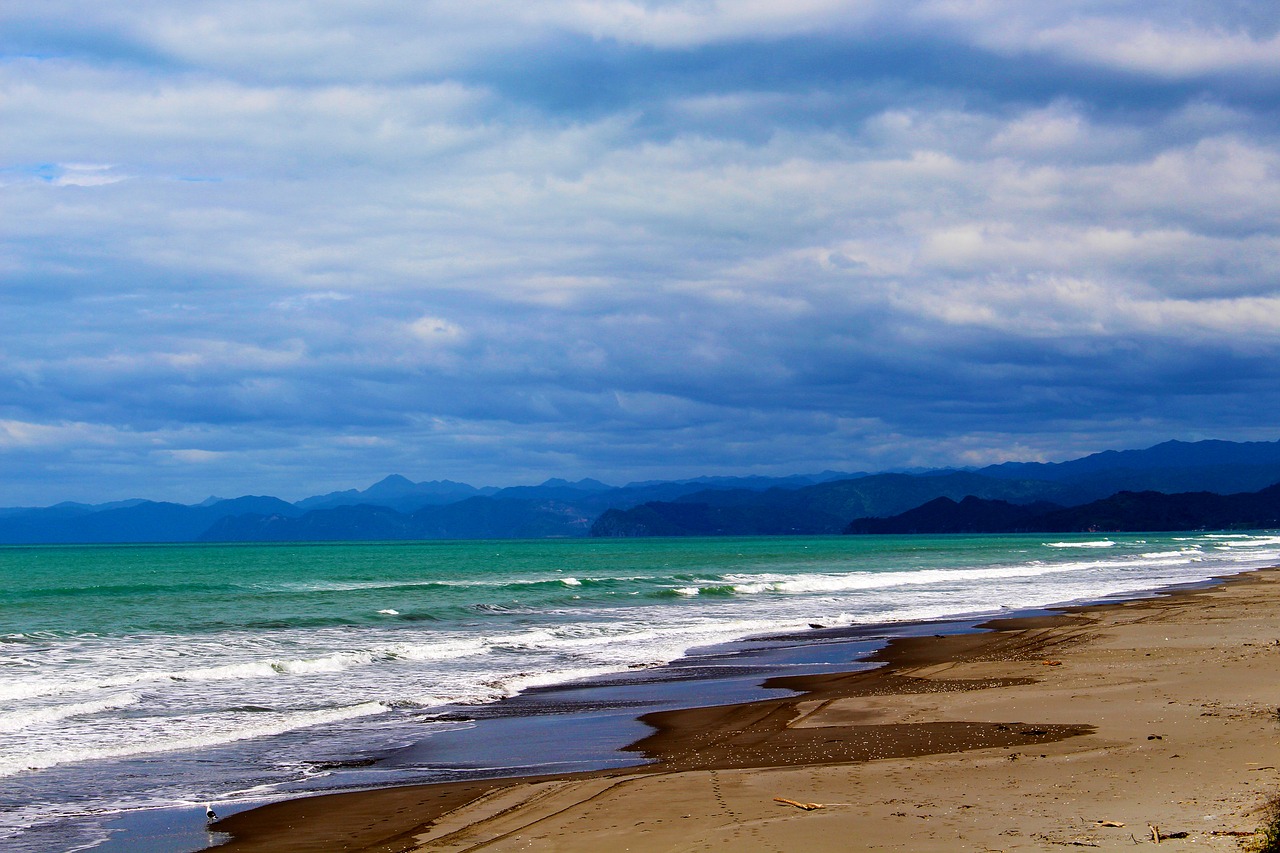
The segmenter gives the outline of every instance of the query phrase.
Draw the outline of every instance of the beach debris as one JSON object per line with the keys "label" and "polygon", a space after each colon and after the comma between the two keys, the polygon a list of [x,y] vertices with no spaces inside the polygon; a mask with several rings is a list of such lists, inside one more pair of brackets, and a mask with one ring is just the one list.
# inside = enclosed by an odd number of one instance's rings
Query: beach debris
{"label": "beach debris", "polygon": [[1062,662],[1059,660],[1044,660],[1041,665],[1052,666],[1060,666]]}
{"label": "beach debris", "polygon": [[1189,837],[1190,833],[1183,831],[1168,832],[1162,831],[1158,825],[1154,825],[1149,823],[1148,828],[1151,833],[1153,842],[1158,844],[1166,840],[1175,839],[1185,839]]}
{"label": "beach debris", "polygon": [[774,801],[780,803],[790,805],[808,811],[825,808],[824,804],[809,802],[803,802],[781,797],[775,797]]}
{"label": "beach debris", "polygon": [[1096,820],[1095,825],[1102,827],[1123,827],[1126,825],[1122,822],[1111,820]]}

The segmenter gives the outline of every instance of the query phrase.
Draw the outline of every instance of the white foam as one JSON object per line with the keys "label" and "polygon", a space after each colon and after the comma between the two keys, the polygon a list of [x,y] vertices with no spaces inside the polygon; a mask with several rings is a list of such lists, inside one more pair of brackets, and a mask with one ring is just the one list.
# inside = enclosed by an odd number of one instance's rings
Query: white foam
{"label": "white foam", "polygon": [[312,658],[255,660],[177,670],[147,670],[94,679],[30,680],[0,683],[0,700],[20,700],[134,686],[164,684],[168,682],[203,682],[246,681],[292,675],[337,672],[393,658],[395,653],[390,649],[346,650]]}
{"label": "white foam", "polygon": [[1187,548],[1174,551],[1153,552],[1140,554],[1141,558],[1148,560],[1162,560],[1172,558],[1176,558],[1194,556],[1201,556],[1203,552],[1198,548]]}
{"label": "white foam", "polygon": [[122,708],[135,705],[141,697],[136,693],[127,693],[113,697],[99,700],[0,714],[0,732],[14,732],[73,718]]}
{"label": "white foam", "polygon": [[[554,583],[563,583],[567,585],[580,585],[582,581],[574,577],[563,578],[536,575],[532,576],[486,579],[472,579],[444,578],[416,580],[390,581],[385,580],[293,582],[258,585],[264,589],[276,589],[294,592],[339,592],[406,589],[425,587],[456,588],[480,588],[538,586]],[[602,575],[585,578],[589,581],[641,581],[658,579],[649,575]]]}
{"label": "white foam", "polygon": [[619,668],[615,666],[596,666],[594,667],[581,667],[542,673],[527,672],[506,678],[496,684],[500,689],[506,691],[507,695],[514,695],[536,687],[570,683],[617,672]]}
{"label": "white foam", "polygon": [[404,643],[392,644],[384,647],[386,652],[394,657],[413,661],[450,660],[477,654],[486,654],[489,650],[489,645],[482,639],[447,641],[443,640],[425,643]]}
{"label": "white foam", "polygon": [[489,679],[480,684],[469,685],[455,693],[426,694],[414,697],[412,701],[416,704],[427,707],[449,705],[470,705],[487,704],[511,697],[535,687],[559,685],[614,673],[629,667],[616,664],[558,669],[544,672],[516,672]]}
{"label": "white foam", "polygon": [[1044,575],[1080,571],[1098,567],[1098,562],[1076,563],[1034,563],[978,569],[927,569],[912,571],[878,572],[822,573],[798,575],[759,574],[755,575],[726,575],[736,593],[747,595],[766,593],[782,593],[793,594],[865,591],[908,586],[923,586],[998,579],[1039,577]]}
{"label": "white foam", "polygon": [[1250,548],[1280,545],[1280,537],[1272,536],[1251,536],[1246,538],[1229,536],[1208,537],[1219,540],[1215,547],[1219,549]]}
{"label": "white foam", "polygon": [[1111,540],[1098,540],[1096,541],[1066,542],[1044,543],[1046,547],[1057,548],[1108,548],[1113,547],[1117,544]]}
{"label": "white foam", "polygon": [[[486,704],[508,698],[535,687],[557,685],[629,670],[657,666],[680,658],[692,648],[709,645],[767,631],[802,629],[805,623],[781,623],[775,620],[706,620],[691,624],[650,627],[641,622],[609,627],[610,631],[595,637],[560,638],[537,650],[544,654],[555,649],[578,650],[568,658],[558,657],[554,660],[596,660],[594,664],[582,666],[553,666],[541,671],[524,670],[502,673],[478,683],[462,680],[452,683],[454,689],[413,696],[411,702],[425,706]],[[604,631],[603,625],[594,629]]]}
{"label": "white foam", "polygon": [[353,706],[269,715],[269,719],[255,721],[254,725],[242,725],[242,717],[234,716],[220,723],[214,723],[195,733],[170,738],[150,737],[129,738],[128,742],[105,746],[42,750],[22,755],[0,757],[0,777],[69,763],[118,758],[181,750],[196,750],[261,737],[277,735],[294,730],[384,713],[390,709],[380,702],[365,702]]}

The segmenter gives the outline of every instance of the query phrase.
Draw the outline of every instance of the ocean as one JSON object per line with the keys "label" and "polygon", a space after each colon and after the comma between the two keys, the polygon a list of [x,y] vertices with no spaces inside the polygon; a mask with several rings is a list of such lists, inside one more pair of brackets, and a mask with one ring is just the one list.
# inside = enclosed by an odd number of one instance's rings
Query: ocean
{"label": "ocean", "polygon": [[[921,536],[413,542],[326,544],[0,547],[0,848],[13,851],[196,850],[218,839],[203,828],[203,802],[225,812],[291,793],[456,777],[461,773],[575,769],[636,760],[615,752],[568,749],[563,732],[539,753],[525,732],[526,750],[489,746],[484,768],[449,746],[489,710],[522,707],[508,698],[556,685],[653,673],[711,649],[724,656],[749,636],[802,636],[815,629],[950,619],[1124,596],[1280,563],[1280,533],[1079,536]],[[191,826],[143,839],[148,813]],[[699,696],[695,682],[682,698],[692,705],[737,699],[732,691]]]}

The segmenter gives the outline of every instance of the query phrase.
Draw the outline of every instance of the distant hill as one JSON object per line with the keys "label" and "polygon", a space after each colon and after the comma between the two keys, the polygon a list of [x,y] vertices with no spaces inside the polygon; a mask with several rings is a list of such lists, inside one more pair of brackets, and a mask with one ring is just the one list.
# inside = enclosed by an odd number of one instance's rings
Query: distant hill
{"label": "distant hill", "polygon": [[[840,533],[853,519],[890,518],[917,508],[941,516],[951,511],[941,498],[992,516],[984,520],[976,515],[967,523],[991,526],[1000,512],[1008,519],[1030,510],[966,504],[965,498],[1002,503],[1015,508],[1048,502],[1068,510],[1124,492],[1244,494],[1280,481],[1280,442],[1168,442],[1143,450],[1109,451],[1062,463],[1006,463],[972,471],[943,470],[869,474],[836,472],[782,477],[701,477],[682,480],[637,482],[618,488],[596,480],[550,479],[536,486],[481,487],[445,480],[416,482],[395,473],[366,488],[332,492],[291,503],[269,496],[249,496],[227,500],[212,498],[193,506],[136,499],[99,505],[64,503],[49,507],[0,507],[0,544],[222,541],[313,541],[446,538],[523,538],[587,536],[664,536]],[[925,515],[916,515],[914,523],[924,525]]]}
{"label": "distant hill", "polygon": [[408,515],[389,508],[369,505],[341,506],[312,511],[299,516],[251,514],[222,518],[198,536],[200,541],[213,542],[258,541],[341,541],[581,537],[587,532],[591,519],[569,504],[548,500],[473,497],[457,503],[440,506],[426,506]]}
{"label": "distant hill", "polygon": [[[1241,444],[1208,440],[1194,443],[1168,442],[1146,450],[1100,453],[1067,463],[1008,463],[969,472],[928,472],[916,474],[880,474],[792,489],[745,492],[739,490],[701,491],[668,501],[648,502],[630,509],[614,508],[602,514],[592,526],[591,535],[603,537],[776,534],[789,532],[836,533],[844,530],[850,519],[891,517],[944,497],[955,503],[971,497],[1021,506],[1044,503],[1071,508],[1127,491],[1235,493],[1260,489],[1280,480],[1280,442]],[[695,511],[688,504],[705,504],[706,509]]]}
{"label": "distant hill", "polygon": [[1207,440],[1196,442],[1168,441],[1143,450],[1106,451],[1063,463],[1008,462],[980,469],[975,473],[1000,479],[1038,480],[1079,484],[1105,484],[1110,493],[1123,489],[1164,491],[1203,490],[1222,494],[1255,490],[1280,481],[1280,442],[1234,442]]}
{"label": "distant hill", "polygon": [[1024,532],[1032,529],[1033,520],[1062,507],[1046,502],[1019,505],[1000,500],[989,500],[969,495],[958,502],[949,497],[939,497],[920,506],[889,517],[865,517],[856,519],[849,523],[843,532],[851,534],[913,534],[917,533],[950,534],[1012,532]]}
{"label": "distant hill", "polygon": [[470,485],[446,480],[415,483],[401,475],[390,475],[364,490],[347,490],[304,499],[294,504],[299,510],[308,511],[343,506],[367,505],[388,507],[404,512],[411,512],[424,506],[450,503],[480,495],[493,493],[496,489],[478,489]]}
{"label": "distant hill", "polygon": [[194,541],[220,518],[247,513],[295,515],[299,512],[293,505],[274,497],[245,496],[208,505],[190,506],[164,502],[143,501],[96,511],[77,511],[69,515],[64,507],[50,507],[0,518],[0,544],[63,544],[171,542]]}
{"label": "distant hill", "polygon": [[611,509],[602,514],[591,526],[589,533],[592,537],[613,538],[647,536],[694,536],[824,534],[834,532],[840,528],[840,519],[825,513],[806,512],[794,506],[779,508],[758,504],[720,506],[693,502],[652,502],[627,510]]}
{"label": "distant hill", "polygon": [[1062,497],[1070,491],[1060,484],[988,478],[974,473],[954,472],[936,475],[881,474],[793,489],[771,489],[760,493],[737,490],[723,491],[701,491],[670,502],[651,502],[626,510],[612,509],[603,513],[591,528],[592,537],[736,535],[802,533],[810,534],[841,533],[852,517],[892,515],[942,496],[959,499],[971,494],[1019,503]]}
{"label": "distant hill", "polygon": [[1280,483],[1255,492],[1223,495],[1206,492],[1167,494],[1155,492],[1123,492],[1081,506],[1066,508],[1044,504],[1018,505],[968,496],[959,502],[943,497],[889,518],[860,518],[851,522],[844,532],[855,534],[926,534],[1053,532],[1131,532],[1193,530],[1254,529],[1280,527]]}
{"label": "distant hill", "polygon": [[1053,511],[1034,521],[1049,532],[1097,531],[1169,531],[1186,530],[1253,529],[1280,527],[1280,483],[1256,492],[1222,495],[1205,492],[1168,494],[1153,492],[1122,492],[1103,500],[1080,506]]}

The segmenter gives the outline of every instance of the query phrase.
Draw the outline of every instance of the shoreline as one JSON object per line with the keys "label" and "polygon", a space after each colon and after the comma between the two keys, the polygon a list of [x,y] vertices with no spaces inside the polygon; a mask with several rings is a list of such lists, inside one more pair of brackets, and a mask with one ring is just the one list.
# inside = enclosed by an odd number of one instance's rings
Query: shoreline
{"label": "shoreline", "polygon": [[[1166,743],[1158,732],[1133,744],[1117,739],[1116,725],[1155,728],[1177,699],[1155,702],[1153,691],[1195,687],[1196,676],[1168,671],[1197,663],[1157,654],[1160,644],[1129,643],[1123,655],[1107,647],[1116,633],[1138,637],[1140,624],[1178,621],[1183,644],[1212,647],[1211,614],[1229,600],[1234,608],[1234,629],[1280,633],[1280,604],[1258,591],[1280,592],[1280,569],[1261,569],[1135,598],[1052,609],[1048,616],[996,618],[979,625],[984,631],[895,638],[866,660],[882,664],[876,669],[771,678],[762,686],[794,689],[798,695],[735,704],[662,711],[640,717],[655,731],[628,747],[654,763],[606,770],[342,792],[276,802],[232,815],[213,826],[233,839],[212,849],[228,853],[346,849],[390,853],[529,845],[536,849],[589,849],[610,832],[636,850],[679,850],[693,835],[723,836],[727,820],[762,841],[774,833],[794,834],[798,818],[810,827],[853,819],[860,837],[878,838],[890,849],[927,849],[932,843],[917,832],[930,822],[903,825],[901,809],[876,818],[876,797],[851,796],[847,777],[836,799],[853,800],[810,812],[783,806],[761,793],[754,795],[751,821],[739,820],[725,790],[728,776],[740,788],[771,781],[775,795],[806,803],[832,800],[813,785],[829,777],[915,776],[925,803],[951,798],[936,775],[977,762],[960,793],[984,778],[988,785],[1025,787],[1031,766],[1115,758],[1124,745],[1149,754]],[[1275,706],[1280,694],[1260,672],[1251,681],[1236,672],[1217,689],[1222,695],[1256,692],[1254,712],[1269,705],[1270,719],[1252,714],[1265,733],[1233,748],[1253,753],[1277,752]],[[1241,814],[1213,816],[1224,826],[1206,829],[1200,845],[1222,842],[1237,850],[1235,834],[1255,829],[1253,779],[1240,779]],[[1020,829],[969,828],[995,849],[1041,849],[1069,830],[1048,828],[1039,842]],[[1121,828],[1085,824],[1074,814],[1068,823],[1091,846]],[[685,805],[695,793],[704,799],[710,790],[715,809],[691,809]],[[1146,826],[1100,814],[1095,820],[1122,822],[1146,834]],[[1127,690],[1135,694],[1117,705],[1110,697]],[[797,773],[808,780],[809,794],[795,784]],[[1114,669],[1118,657],[1126,661],[1122,680]],[[1222,715],[1202,710],[1201,724]],[[954,836],[937,848],[955,850]],[[955,808],[972,816],[972,805]]]}

